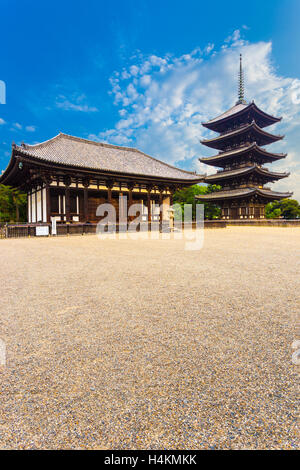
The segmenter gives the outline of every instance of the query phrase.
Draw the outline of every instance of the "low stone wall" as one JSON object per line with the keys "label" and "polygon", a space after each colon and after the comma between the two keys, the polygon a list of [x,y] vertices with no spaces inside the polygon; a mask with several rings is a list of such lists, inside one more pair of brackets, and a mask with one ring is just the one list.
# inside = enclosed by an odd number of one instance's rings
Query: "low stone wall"
{"label": "low stone wall", "polygon": [[204,228],[214,228],[212,229],[219,228],[226,228],[227,224],[227,221],[221,220],[205,220],[204,223]]}
{"label": "low stone wall", "polygon": [[[225,228],[231,226],[235,226],[288,227],[300,227],[300,219],[291,220],[285,219],[265,219],[261,220],[204,220],[204,228],[208,229]],[[38,236],[36,228],[39,227],[48,227],[48,232],[50,236],[52,235],[51,231],[52,227],[51,224],[42,223],[44,224],[9,224],[1,226],[0,237],[3,238],[9,238],[32,237]],[[57,224],[57,231],[56,236],[73,235],[78,235],[95,234],[96,232],[97,224],[89,224],[80,223],[76,224]],[[169,231],[169,225],[163,223],[161,227],[158,221],[151,229],[163,231]],[[185,223],[183,228],[188,229],[197,228],[196,222]],[[112,232],[126,231],[123,225],[121,230],[118,224],[117,224],[109,230]],[[150,230],[150,225],[145,221],[140,228],[141,231],[145,231]],[[176,229],[180,229],[181,225],[177,227],[176,220],[173,227]]]}
{"label": "low stone wall", "polygon": [[[37,224],[6,224],[1,227],[1,238],[16,238],[42,236],[52,236],[52,225],[45,223],[39,223]],[[56,224],[56,236],[77,235],[96,234],[97,224],[87,223],[76,223],[72,224]],[[153,222],[151,226],[146,222],[142,222],[138,231],[157,230],[157,231],[166,232],[170,231],[169,222],[164,222],[161,224],[158,222]],[[206,220],[204,223],[204,228],[226,228],[227,222],[220,220],[211,220],[213,221]],[[130,228],[123,225],[116,224],[110,227],[110,232],[118,232],[120,231],[125,232]],[[195,229],[198,225],[194,222],[184,224],[183,229]],[[178,229],[181,229],[181,224],[176,228],[176,221],[173,228]],[[42,232],[40,229],[43,227]]]}
{"label": "low stone wall", "polygon": [[242,220],[226,220],[226,225],[229,226],[260,226],[267,227],[265,226],[274,227],[300,227],[300,219],[260,219],[244,220],[240,219]]}

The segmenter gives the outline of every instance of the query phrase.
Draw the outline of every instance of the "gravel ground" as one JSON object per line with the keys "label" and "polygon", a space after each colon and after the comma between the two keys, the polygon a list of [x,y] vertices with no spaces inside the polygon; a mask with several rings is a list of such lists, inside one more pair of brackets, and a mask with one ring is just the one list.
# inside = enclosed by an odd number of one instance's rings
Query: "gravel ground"
{"label": "gravel ground", "polygon": [[292,449],[300,448],[296,431],[297,413],[298,373],[291,360],[293,340],[297,338],[297,318],[300,306],[299,273],[300,228],[233,227],[205,231],[205,242],[202,251],[185,251],[183,240],[100,240],[95,236],[77,236],[52,239],[14,239],[0,241],[2,267],[0,277],[1,312],[0,317],[0,336],[7,344],[7,365],[1,369],[0,447],[24,449],[90,448],[109,449]]}

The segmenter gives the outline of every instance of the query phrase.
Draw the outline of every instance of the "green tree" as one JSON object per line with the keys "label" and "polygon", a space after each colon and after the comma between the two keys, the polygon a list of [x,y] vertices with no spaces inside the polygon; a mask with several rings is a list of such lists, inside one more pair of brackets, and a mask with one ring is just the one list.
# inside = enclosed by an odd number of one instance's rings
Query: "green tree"
{"label": "green tree", "polygon": [[0,222],[9,222],[11,218],[11,215],[13,206],[12,203],[11,190],[10,186],[0,185]]}
{"label": "green tree", "polygon": [[17,189],[10,186],[0,184],[0,222],[26,221],[26,212],[27,196],[23,193]]}
{"label": "green tree", "polygon": [[16,188],[12,188],[12,199],[15,207],[16,221],[17,222],[21,221],[20,220],[20,211],[22,214],[23,217],[24,215],[24,208],[26,208],[27,200],[27,195],[21,192],[17,189]]}
{"label": "green tree", "polygon": [[[203,203],[199,200],[195,199],[195,195],[207,194],[221,189],[221,187],[216,185],[201,186],[199,185],[194,185],[187,188],[180,190],[175,193],[173,198],[174,204],[180,204],[183,217],[184,204],[192,204],[192,209],[193,219],[195,219],[196,209],[196,203]],[[215,219],[220,217],[221,213],[221,209],[217,206],[213,204],[209,203],[204,203],[204,215],[205,219]],[[177,218],[179,214],[175,214],[175,218]]]}
{"label": "green tree", "polygon": [[282,217],[286,219],[291,219],[300,218],[300,205],[297,200],[289,199],[283,199],[279,201],[274,201],[266,205],[266,218],[277,218]]}

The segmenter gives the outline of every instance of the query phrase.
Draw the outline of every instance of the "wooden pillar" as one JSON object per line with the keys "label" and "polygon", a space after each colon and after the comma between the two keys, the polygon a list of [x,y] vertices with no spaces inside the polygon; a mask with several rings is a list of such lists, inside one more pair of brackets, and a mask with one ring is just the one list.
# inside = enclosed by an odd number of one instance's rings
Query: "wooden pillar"
{"label": "wooden pillar", "polygon": [[133,203],[133,193],[134,183],[129,183],[127,184],[128,190],[128,198],[127,213],[127,217],[128,221],[130,221],[134,218],[133,217],[128,215],[129,208],[130,208]]}
{"label": "wooden pillar", "polygon": [[46,182],[46,218],[48,223],[50,222],[51,214],[51,207],[50,190],[50,183],[48,182]]}
{"label": "wooden pillar", "polygon": [[107,190],[108,192],[107,197],[108,203],[111,203],[112,201],[112,188],[108,186],[107,185]]}
{"label": "wooden pillar", "polygon": [[66,223],[70,223],[70,192],[71,178],[68,176],[67,175],[64,179],[65,189],[65,207]]}
{"label": "wooden pillar", "polygon": [[65,199],[66,217],[66,222],[69,223],[70,221],[70,190],[69,186],[65,186]]}
{"label": "wooden pillar", "polygon": [[[50,189],[50,185],[52,181],[50,175],[46,175],[45,177],[44,175],[43,181],[45,185],[46,208],[46,222],[49,223],[50,223],[51,215],[51,208]],[[43,188],[42,190],[41,202],[42,204],[42,221],[43,219]]]}
{"label": "wooden pillar", "polygon": [[133,200],[133,191],[134,185],[128,185],[129,195],[128,204],[128,208],[129,208],[131,204],[132,206]]}
{"label": "wooden pillar", "polygon": [[123,192],[120,191],[119,194],[119,212],[118,217],[119,215],[119,221],[123,221],[124,217],[124,207]]}
{"label": "wooden pillar", "polygon": [[88,220],[88,186],[84,186],[84,222],[87,222]]}
{"label": "wooden pillar", "polygon": [[32,187],[30,190],[30,223],[32,223]]}
{"label": "wooden pillar", "polygon": [[37,186],[35,189],[35,220],[37,224]]}
{"label": "wooden pillar", "polygon": [[148,222],[151,222],[152,218],[151,209],[151,193],[152,187],[148,186],[147,189],[147,202],[148,218]]}
{"label": "wooden pillar", "polygon": [[44,189],[43,184],[42,182],[41,189],[41,218],[42,222],[44,222],[43,203],[43,197]]}
{"label": "wooden pillar", "polygon": [[162,223],[163,219],[163,206],[162,208],[163,200],[163,189],[159,189],[159,198],[160,214],[160,223]]}
{"label": "wooden pillar", "polygon": [[83,193],[83,221],[86,222],[88,221],[88,188],[90,183],[89,179],[83,179],[82,183],[84,187]]}

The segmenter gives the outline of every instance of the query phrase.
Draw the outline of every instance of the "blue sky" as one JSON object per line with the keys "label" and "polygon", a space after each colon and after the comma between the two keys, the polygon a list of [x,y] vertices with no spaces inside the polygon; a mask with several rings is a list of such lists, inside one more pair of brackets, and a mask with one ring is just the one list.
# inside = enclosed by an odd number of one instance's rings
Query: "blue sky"
{"label": "blue sky", "polygon": [[273,128],[272,132],[286,134],[285,141],[272,146],[275,151],[289,151],[287,159],[271,166],[275,169],[291,171],[291,177],[275,184],[274,188],[281,190],[291,189],[300,201],[300,157],[298,151],[300,144],[300,63],[299,59],[300,33],[298,22],[300,15],[300,0],[228,1],[129,0],[123,1],[54,1],[49,2],[1,0],[1,44],[0,79],[6,83],[6,104],[0,104],[0,170],[5,168],[9,160],[12,142],[36,143],[52,137],[60,131],[74,135],[117,144],[137,147],[149,154],[186,169],[208,172],[213,170],[198,163],[198,157],[214,153],[199,144],[199,139],[208,135],[200,123],[232,106],[235,102],[239,53],[243,52],[246,78],[246,97],[273,114],[283,116],[283,122]]}

